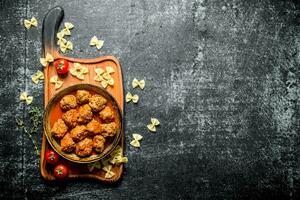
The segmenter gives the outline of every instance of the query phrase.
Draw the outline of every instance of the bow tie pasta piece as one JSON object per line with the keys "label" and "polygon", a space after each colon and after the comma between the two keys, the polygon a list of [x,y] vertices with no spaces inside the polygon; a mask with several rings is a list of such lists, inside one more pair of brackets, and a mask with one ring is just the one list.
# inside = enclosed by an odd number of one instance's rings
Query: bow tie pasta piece
{"label": "bow tie pasta piece", "polygon": [[140,89],[144,89],[145,85],[145,81],[143,80],[139,80],[135,78],[134,78],[132,82],[132,86],[133,88],[140,87]]}
{"label": "bow tie pasta piece", "polygon": [[64,24],[66,29],[70,29],[69,30],[74,28],[74,25],[73,24],[69,22],[65,22]]}
{"label": "bow tie pasta piece", "polygon": [[110,160],[110,164],[111,163],[115,165],[118,165],[122,163],[128,163],[128,158],[126,157],[121,156],[117,156],[113,158]]}
{"label": "bow tie pasta piece", "polygon": [[54,57],[49,53],[47,53],[45,58],[40,58],[40,62],[42,65],[42,66],[46,67],[47,65],[48,64],[54,61]]}
{"label": "bow tie pasta piece", "polygon": [[65,28],[61,31],[65,34],[64,35],[70,36],[71,35],[71,31],[70,30],[74,28],[74,25],[72,23],[68,22],[64,23]]}
{"label": "bow tie pasta piece", "polygon": [[73,50],[73,43],[70,41],[65,42],[67,43],[60,42],[60,48],[61,52],[65,53],[67,50],[71,50],[69,51]]}
{"label": "bow tie pasta piece", "polygon": [[27,28],[25,29],[29,29],[33,26],[37,27],[38,23],[37,19],[34,17],[33,17],[29,20],[25,19],[24,22],[24,26]]}
{"label": "bow tie pasta piece", "polygon": [[90,46],[96,46],[97,49],[101,49],[104,43],[104,41],[102,40],[97,40],[99,39],[95,36],[93,36],[90,41]]}
{"label": "bow tie pasta piece", "polygon": [[55,85],[55,89],[60,89],[58,88],[62,87],[63,83],[64,82],[59,80],[57,75],[54,76],[53,75],[50,79],[50,83],[56,84]]}
{"label": "bow tie pasta piece", "polygon": [[156,126],[160,124],[159,120],[156,118],[151,118],[151,123]]}
{"label": "bow tie pasta piece", "polygon": [[109,85],[112,86],[114,85],[114,79],[111,78],[107,80],[105,79],[104,78],[101,82],[102,87],[105,88]]}
{"label": "bow tie pasta piece", "polygon": [[130,142],[130,146],[131,145],[138,148],[140,147],[140,139],[141,141],[143,137],[139,134],[136,133],[132,134],[133,138],[134,139]]}
{"label": "bow tie pasta piece", "polygon": [[74,63],[74,65],[70,70],[71,75],[75,76],[76,77],[81,80],[84,80],[84,75],[88,73],[88,68],[83,66],[82,65],[78,63]]}
{"label": "bow tie pasta piece", "polygon": [[126,101],[127,103],[131,101],[134,103],[137,103],[139,99],[139,96],[135,94],[136,95],[132,95],[129,91],[126,95]]}
{"label": "bow tie pasta piece", "polygon": [[110,154],[110,157],[109,162],[112,164],[117,165],[122,163],[126,163],[128,162],[128,158],[127,157],[123,157],[123,151],[121,147],[119,146],[117,146],[115,150]]}
{"label": "bow tie pasta piece", "polygon": [[64,37],[65,36],[64,32],[60,31],[59,33],[58,31],[56,35],[57,39],[60,39]]}
{"label": "bow tie pasta piece", "polygon": [[120,157],[115,157],[113,161],[110,163],[118,165],[122,163],[128,163],[128,158],[127,157],[119,156]]}
{"label": "bow tie pasta piece", "polygon": [[112,82],[114,82],[112,77],[111,74],[115,72],[113,68],[109,66],[107,66],[105,71],[104,72],[103,74],[102,72],[102,77],[107,80],[111,80],[112,78]]}
{"label": "bow tie pasta piece", "polygon": [[160,123],[159,120],[155,118],[151,118],[151,123],[147,125],[148,130],[153,131],[151,132],[156,132],[156,125],[157,127]]}
{"label": "bow tie pasta piece", "polygon": [[116,164],[123,163],[128,163],[128,158],[126,157],[118,157]]}
{"label": "bow tie pasta piece", "polygon": [[84,75],[83,70],[81,73],[80,71],[77,75],[77,78],[81,80],[84,80]]}
{"label": "bow tie pasta piece", "polygon": [[102,168],[106,173],[105,176],[105,178],[109,179],[113,177],[115,174],[112,170],[112,165],[107,165]]}
{"label": "bow tie pasta piece", "polygon": [[102,74],[105,72],[102,68],[95,68],[96,77],[95,75],[94,80],[100,82],[103,80]]}
{"label": "bow tie pasta piece", "polygon": [[34,75],[33,74],[31,78],[34,83],[37,84],[39,83],[39,80],[43,80],[44,79],[44,75],[43,72],[42,72],[38,70]]}
{"label": "bow tie pasta piece", "polygon": [[64,32],[60,31],[62,32],[58,32],[57,35],[58,42],[57,40],[57,45],[61,46],[63,44],[67,43],[67,41],[64,37]]}
{"label": "bow tie pasta piece", "polygon": [[110,66],[106,66],[106,72],[109,74],[111,74],[115,72],[114,68]]}
{"label": "bow tie pasta piece", "polygon": [[27,105],[30,105],[32,103],[33,99],[33,97],[28,95],[27,92],[23,92],[23,94],[22,92],[19,99],[22,101],[26,102]]}

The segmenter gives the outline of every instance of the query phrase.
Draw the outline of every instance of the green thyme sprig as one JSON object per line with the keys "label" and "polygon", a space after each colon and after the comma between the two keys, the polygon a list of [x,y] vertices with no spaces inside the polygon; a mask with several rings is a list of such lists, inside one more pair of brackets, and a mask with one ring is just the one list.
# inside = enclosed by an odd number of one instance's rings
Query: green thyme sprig
{"label": "green thyme sprig", "polygon": [[39,131],[39,129],[42,123],[42,112],[40,108],[36,107],[32,107],[29,111],[30,120],[32,124],[32,126],[30,130],[30,133],[33,134],[37,134]]}
{"label": "green thyme sprig", "polygon": [[39,152],[36,141],[32,136],[38,134],[40,126],[41,126],[42,122],[42,112],[40,108],[36,107],[32,107],[29,111],[30,120],[31,124],[31,127],[28,131],[28,129],[25,125],[24,121],[19,117],[17,115],[16,120],[16,122],[17,126],[25,132],[31,140],[34,146],[36,153],[36,154],[39,158]]}

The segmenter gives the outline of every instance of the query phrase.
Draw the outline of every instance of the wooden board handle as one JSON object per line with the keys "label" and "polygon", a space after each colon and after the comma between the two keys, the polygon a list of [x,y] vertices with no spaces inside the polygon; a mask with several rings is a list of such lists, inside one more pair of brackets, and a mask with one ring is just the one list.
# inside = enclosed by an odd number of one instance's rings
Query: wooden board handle
{"label": "wooden board handle", "polygon": [[51,9],[45,16],[43,22],[42,36],[42,40],[43,56],[45,57],[46,52],[50,53],[52,55],[56,58],[60,55],[59,54],[57,50],[56,39],[56,34],[58,30],[60,24],[64,16],[64,9],[58,6]]}

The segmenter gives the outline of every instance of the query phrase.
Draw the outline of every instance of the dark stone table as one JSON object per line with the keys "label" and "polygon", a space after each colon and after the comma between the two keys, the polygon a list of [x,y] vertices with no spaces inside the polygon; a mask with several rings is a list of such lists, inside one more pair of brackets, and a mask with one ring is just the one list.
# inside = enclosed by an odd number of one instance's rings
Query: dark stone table
{"label": "dark stone table", "polygon": [[[300,159],[299,113],[300,19],[300,1],[270,0],[262,1],[222,0],[161,1],[105,0],[76,1],[66,0],[49,1],[43,0],[0,0],[0,67],[0,92],[1,96],[0,141],[1,198],[56,199],[254,199],[300,199]],[[141,96],[138,105],[126,104],[126,154],[129,159],[122,181],[114,185],[105,185],[95,181],[87,180],[72,181],[62,184],[46,183],[40,176],[38,168],[39,161],[35,154],[34,148],[28,136],[16,127],[15,116],[22,116],[28,125],[28,112],[31,107],[19,102],[19,94],[25,90],[34,96],[33,106],[43,107],[43,84],[34,85],[30,78],[33,73],[42,68],[38,61],[41,55],[41,31],[42,19],[47,11],[58,4],[65,9],[65,20],[73,23],[75,27],[70,40],[74,43],[74,50],[67,55],[78,57],[95,57],[101,55],[114,55],[120,60],[123,69],[125,92],[132,91]],[[145,127],[152,116],[162,121],[157,133],[149,133]],[[94,34],[105,41],[104,47],[99,51],[89,46],[89,40]],[[129,144],[133,132],[139,133],[144,136],[140,149],[133,148]],[[134,77],[147,80],[145,91],[131,89],[131,82]],[[22,20],[36,16],[39,22],[38,28],[26,30]],[[34,135],[40,147],[42,131],[39,135]]]}

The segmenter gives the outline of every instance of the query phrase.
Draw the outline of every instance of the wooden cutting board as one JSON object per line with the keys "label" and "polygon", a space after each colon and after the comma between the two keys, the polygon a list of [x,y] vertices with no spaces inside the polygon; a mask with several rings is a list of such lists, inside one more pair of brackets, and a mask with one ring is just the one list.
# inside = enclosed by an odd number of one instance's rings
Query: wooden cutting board
{"label": "wooden cutting board", "polygon": [[[100,86],[100,82],[96,82],[94,78],[96,74],[94,70],[96,67],[105,69],[106,66],[110,66],[114,68],[115,72],[111,74],[115,82],[113,86],[109,86],[105,89],[115,98],[120,108],[122,116],[123,115],[124,109],[123,90],[122,73],[120,65],[117,59],[112,56],[106,56],[90,59],[72,58],[63,56],[57,51],[56,40],[56,34],[64,15],[64,10],[60,7],[55,7],[48,12],[45,17],[43,23],[42,39],[43,41],[43,58],[49,52],[55,59],[65,59],[69,61],[69,68],[73,67],[74,63],[79,63],[89,69],[89,73],[86,74],[84,80],[80,80],[70,74],[64,78],[60,78],[64,83],[62,87],[56,90],[53,83],[50,83],[50,79],[53,75],[57,75],[56,70],[51,63],[44,68],[45,81],[44,86],[44,96],[45,108],[47,105],[49,100],[59,91],[72,85],[83,83],[87,83]],[[69,167],[69,179],[76,178],[91,178],[106,182],[114,182],[119,180],[123,172],[123,164],[117,166],[113,166],[113,171],[116,175],[109,179],[104,178],[105,172],[100,169],[95,169],[91,172],[87,169],[87,164],[81,164],[72,162],[61,158],[59,161]],[[42,177],[47,180],[55,180],[53,173],[53,166],[47,165],[45,159],[45,152],[51,148],[46,138],[45,134],[43,134],[40,159],[40,169]],[[124,152],[124,133],[123,130],[119,144]]]}

